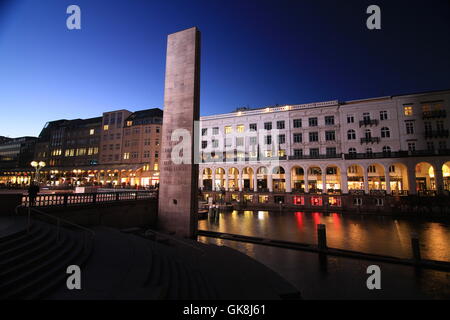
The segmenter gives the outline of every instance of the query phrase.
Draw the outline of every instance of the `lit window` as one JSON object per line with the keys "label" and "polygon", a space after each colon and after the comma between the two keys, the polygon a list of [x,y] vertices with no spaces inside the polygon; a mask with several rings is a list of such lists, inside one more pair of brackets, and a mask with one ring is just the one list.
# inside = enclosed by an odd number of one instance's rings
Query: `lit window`
{"label": "lit window", "polygon": [[103,131],[108,131],[109,129],[109,125],[104,125],[103,129],[105,130]]}
{"label": "lit window", "polygon": [[132,126],[133,122],[131,121],[127,121],[126,124],[128,126]]}
{"label": "lit window", "polygon": [[226,126],[225,129],[225,134],[229,134],[232,133],[232,127],[230,126]]}
{"label": "lit window", "polygon": [[245,128],[244,125],[238,125],[236,128],[238,133],[244,133]]}
{"label": "lit window", "polygon": [[95,131],[95,129],[90,129],[90,135],[94,135]]}
{"label": "lit window", "polygon": [[123,155],[124,160],[130,159],[130,153],[124,153],[124,157]]}
{"label": "lit window", "polygon": [[412,116],[413,114],[413,107],[411,106],[404,106],[404,115],[407,116]]}

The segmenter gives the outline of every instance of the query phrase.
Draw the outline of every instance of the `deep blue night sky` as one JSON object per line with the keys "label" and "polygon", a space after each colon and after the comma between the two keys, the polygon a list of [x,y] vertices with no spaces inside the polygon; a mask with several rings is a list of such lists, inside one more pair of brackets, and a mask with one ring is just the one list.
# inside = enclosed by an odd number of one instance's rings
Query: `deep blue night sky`
{"label": "deep blue night sky", "polygon": [[[450,88],[450,0],[412,1],[337,1],[311,0],[307,1],[205,0],[165,1],[125,0],[0,0],[0,101],[1,117],[0,136],[38,135],[46,121],[64,118],[85,118],[99,116],[104,111],[125,108],[133,110],[163,106],[163,93],[166,41],[167,34],[197,25],[202,32],[201,115],[229,112],[243,106],[256,107],[279,104],[295,104],[331,100],[346,100]],[[72,4],[80,5],[82,12],[82,31],[69,31],[66,27],[66,8]],[[372,4],[380,5],[382,12],[382,31],[369,31],[366,27],[366,8]]]}

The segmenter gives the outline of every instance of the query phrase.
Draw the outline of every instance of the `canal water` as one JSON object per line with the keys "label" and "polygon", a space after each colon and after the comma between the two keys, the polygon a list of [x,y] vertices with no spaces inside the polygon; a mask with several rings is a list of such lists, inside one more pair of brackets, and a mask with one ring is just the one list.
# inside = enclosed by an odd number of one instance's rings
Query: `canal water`
{"label": "canal water", "polygon": [[199,221],[199,230],[205,230],[266,238],[312,244],[317,244],[317,224],[326,224],[328,247],[357,251],[367,253],[387,255],[402,258],[411,258],[411,233],[417,233],[421,244],[421,251],[423,259],[450,261],[450,222],[432,222],[411,218],[395,218],[384,216],[353,215],[334,213],[327,214],[318,212],[314,213],[296,212],[262,211],[235,211],[221,213],[217,220],[208,219]]}

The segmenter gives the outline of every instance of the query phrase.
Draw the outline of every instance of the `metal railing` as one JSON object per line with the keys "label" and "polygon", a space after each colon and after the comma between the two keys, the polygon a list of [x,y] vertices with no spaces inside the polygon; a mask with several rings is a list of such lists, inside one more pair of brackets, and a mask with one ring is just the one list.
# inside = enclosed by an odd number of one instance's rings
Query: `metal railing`
{"label": "metal railing", "polygon": [[23,205],[19,205],[14,209],[17,216],[19,213],[19,208],[27,208],[27,235],[30,231],[31,223],[31,213],[33,212],[51,219],[56,221],[56,242],[59,242],[60,236],[61,222],[70,225],[83,231],[83,247],[86,252],[88,243],[86,239],[86,235],[87,233],[91,235],[91,240],[95,238],[95,232],[88,228],[82,226],[78,224],[62,218],[54,216],[37,209],[33,207],[24,207]]}
{"label": "metal railing", "polygon": [[[157,199],[157,191],[133,191],[131,192],[119,192],[97,193],[70,193],[48,194],[42,194],[38,195],[31,205],[35,207],[62,206],[88,204],[127,201],[136,200]],[[28,207],[30,206],[30,199],[29,195],[23,195],[22,200],[22,205]]]}

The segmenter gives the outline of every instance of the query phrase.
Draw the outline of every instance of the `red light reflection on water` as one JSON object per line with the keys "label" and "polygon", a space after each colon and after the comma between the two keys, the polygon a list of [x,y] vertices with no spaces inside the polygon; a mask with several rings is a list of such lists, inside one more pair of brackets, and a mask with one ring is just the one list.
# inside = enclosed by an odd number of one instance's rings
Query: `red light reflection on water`
{"label": "red light reflection on water", "polygon": [[315,212],[311,215],[313,216],[314,223],[316,226],[321,223],[320,214],[321,213]]}
{"label": "red light reflection on water", "polygon": [[303,221],[303,217],[304,213],[302,212],[295,212],[295,214],[298,226],[301,229],[303,229],[304,226]]}
{"label": "red light reflection on water", "polygon": [[336,230],[340,230],[341,228],[341,216],[337,213],[332,213],[331,215],[332,217],[334,226]]}

